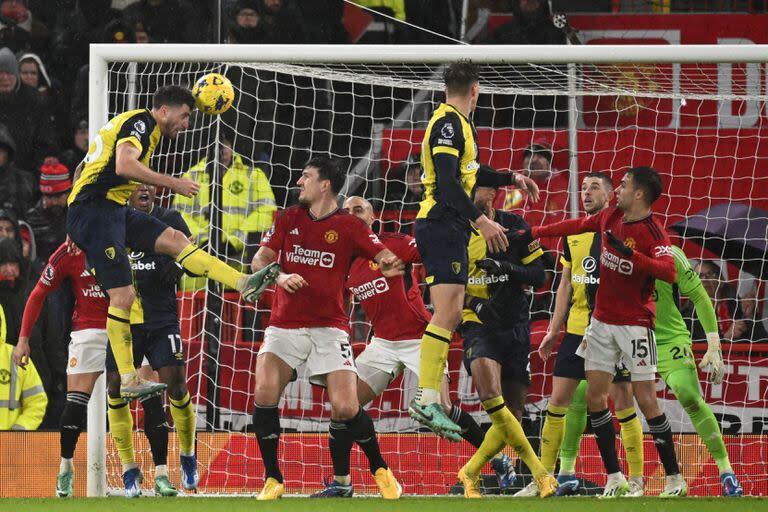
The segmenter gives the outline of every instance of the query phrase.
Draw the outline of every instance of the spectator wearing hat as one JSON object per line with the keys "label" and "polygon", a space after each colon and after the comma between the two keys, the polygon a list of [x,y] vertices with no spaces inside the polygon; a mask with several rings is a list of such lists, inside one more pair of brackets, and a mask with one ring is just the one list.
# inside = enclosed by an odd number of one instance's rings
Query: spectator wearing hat
{"label": "spectator wearing hat", "polygon": [[66,149],[60,154],[59,158],[60,162],[68,168],[72,176],[77,166],[84,158],[87,153],[89,144],[89,140],[88,121],[83,119],[76,123],[71,138],[67,142]]}
{"label": "spectator wearing hat", "polygon": [[28,212],[27,219],[34,233],[37,247],[37,263],[44,263],[66,238],[66,219],[67,199],[72,186],[68,169],[55,158],[48,158],[41,168],[40,184],[39,186],[42,196],[37,205]]}
{"label": "spectator wearing hat", "polygon": [[43,418],[48,401],[39,375],[36,369],[24,370],[17,367],[11,362],[11,352],[18,339],[26,296],[28,281],[24,276],[22,258],[17,242],[10,238],[0,238],[0,372],[5,370],[12,384],[6,386],[0,385],[0,429],[29,430],[36,430]]}
{"label": "spectator wearing hat", "polygon": [[48,126],[50,131],[55,130],[58,134],[61,128],[67,126],[68,105],[62,94],[61,84],[50,76],[40,56],[34,53],[24,53],[19,59],[19,66],[20,80],[25,84],[37,90],[41,98],[46,110],[51,116],[53,124]]}
{"label": "spectator wearing hat", "polygon": [[55,130],[51,130],[51,116],[37,90],[20,81],[18,60],[9,48],[2,48],[0,52],[0,123],[4,124],[12,134],[16,144],[15,153],[15,162],[21,169],[37,169],[46,156],[54,154],[55,149],[54,138]]}
{"label": "spectator wearing hat", "polygon": [[[553,166],[554,154],[551,143],[543,139],[537,139],[522,151],[521,173],[534,180],[539,187],[540,193],[540,200],[535,203],[528,198],[525,192],[520,190],[509,190],[497,200],[496,207],[508,211],[518,211],[532,227],[557,222],[566,218],[568,213],[568,185],[569,181],[568,172],[560,172]],[[541,243],[552,249],[556,248],[557,243],[547,245],[543,238]]]}
{"label": "spectator wearing hat", "polygon": [[5,125],[0,124],[0,208],[13,213],[17,219],[25,217],[27,210],[31,207],[34,193],[34,179],[32,173],[24,171],[15,165],[14,161],[16,150],[16,144],[8,129]]}
{"label": "spectator wearing hat", "polygon": [[232,9],[232,14],[228,22],[228,31],[227,42],[232,43],[242,44],[263,43],[267,42],[268,36],[260,11],[260,3],[256,0],[239,0]]}
{"label": "spectator wearing hat", "polygon": [[0,328],[7,333],[5,341],[15,345],[18,338],[23,310],[25,304],[27,287],[29,281],[28,276],[25,276],[22,255],[18,241],[11,238],[0,238],[0,304],[5,312],[6,320]]}

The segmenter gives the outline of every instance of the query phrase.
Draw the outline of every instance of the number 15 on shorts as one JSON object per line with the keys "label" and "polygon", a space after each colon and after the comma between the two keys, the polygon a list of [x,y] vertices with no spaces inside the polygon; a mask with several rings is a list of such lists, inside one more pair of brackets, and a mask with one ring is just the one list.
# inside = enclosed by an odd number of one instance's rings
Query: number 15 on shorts
{"label": "number 15 on shorts", "polygon": [[[640,338],[631,340],[632,350],[632,359],[635,366],[643,366],[646,364],[653,365],[657,365],[657,358],[655,341],[652,336],[651,338]],[[650,360],[645,364],[645,360],[650,356]]]}

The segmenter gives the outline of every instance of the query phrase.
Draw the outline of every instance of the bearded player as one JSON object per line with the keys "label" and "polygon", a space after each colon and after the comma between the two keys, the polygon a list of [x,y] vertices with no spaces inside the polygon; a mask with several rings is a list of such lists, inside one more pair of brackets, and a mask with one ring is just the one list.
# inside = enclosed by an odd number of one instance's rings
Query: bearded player
{"label": "bearded player", "polygon": [[253,423],[266,471],[265,484],[257,499],[270,500],[282,497],[284,484],[278,461],[280,426],[278,404],[283,391],[299,365],[306,364],[310,383],[326,387],[331,408],[331,435],[336,442],[329,442],[335,481],[349,475],[349,446],[360,441],[366,448],[377,485],[384,499],[400,498],[401,488],[381,456],[372,420],[360,405],[357,394],[357,373],[348,334],[349,318],[344,305],[344,286],[350,265],[358,255],[375,262],[386,277],[402,275],[403,264],[361,220],[338,208],[337,196],[345,181],[345,173],[334,160],[318,156],[307,163],[298,181],[300,204],[284,210],[264,238],[251,264],[255,273],[279,260],[283,271],[278,275],[275,301],[257,360]]}
{"label": "bearded player", "polygon": [[[143,359],[147,360],[159,377],[160,382],[166,385],[171,414],[178,437],[182,486],[187,490],[197,490],[199,479],[195,449],[195,414],[186,383],[185,360],[180,331],[176,288],[182,269],[171,256],[154,253],[134,252],[129,253],[137,298],[131,310],[131,329],[134,364],[138,366]],[[127,403],[120,395],[120,376],[112,351],[108,350],[106,363],[108,388],[108,411],[111,430],[123,467],[132,467],[139,485],[143,477],[135,462],[131,436],[133,429],[133,419]],[[189,236],[190,231],[179,212],[155,205],[155,186],[141,184],[132,194],[129,201],[130,206]]]}
{"label": "bearded player", "polygon": [[655,314],[653,298],[655,279],[673,283],[677,276],[670,243],[661,223],[652,213],[651,206],[661,195],[662,183],[659,174],[651,167],[635,167],[627,171],[617,192],[617,205],[594,215],[533,228],[533,236],[565,236],[588,232],[601,233],[600,284],[597,292],[595,310],[577,354],[584,355],[587,384],[587,404],[591,423],[608,476],[603,497],[618,497],[628,492],[629,486],[620,469],[616,450],[613,418],[607,406],[608,392],[618,364],[624,363],[630,371],[634,395],[647,421],[666,474],[666,482],[662,497],[683,496],[687,494],[687,486],[680,472],[676,457],[671,427],[658,403],[655,386],[657,358],[653,331]]}
{"label": "bearded player", "polygon": [[[56,487],[56,496],[63,498],[74,497],[74,454],[79,435],[85,428],[87,407],[96,381],[104,370],[107,350],[107,333],[105,327],[107,317],[108,299],[86,267],[85,255],[77,248],[63,243],[51,256],[28,300],[24,311],[18,344],[14,350],[14,362],[23,368],[28,363],[30,351],[29,336],[39,316],[47,296],[67,281],[75,299],[67,371],[67,397],[60,421],[60,446],[61,458]],[[168,479],[167,458],[168,432],[162,402],[159,396],[148,396],[141,400],[144,411],[144,431],[149,441],[155,465],[155,492],[163,496],[175,496],[177,492]],[[126,497],[135,497],[141,494],[136,470],[132,466],[124,468],[123,477]],[[128,436],[127,441],[133,453],[132,437]]]}
{"label": "bearded player", "polygon": [[[566,237],[563,242],[564,252],[561,259],[563,269],[555,300],[555,308],[548,330],[538,349],[542,360],[547,360],[565,322],[566,334],[558,350],[553,373],[552,389],[541,434],[541,459],[548,472],[553,473],[560,452],[557,497],[578,494],[580,482],[575,475],[575,464],[587,420],[586,389],[584,359],[576,354],[592,315],[600,279],[599,264],[602,238],[591,231]],[[636,414],[628,369],[623,366],[617,369],[610,393],[621,429],[621,435],[629,469],[629,490],[624,496],[637,497],[644,495],[643,466],[644,462],[642,425]],[[614,196],[613,185],[609,175],[601,172],[590,172],[582,179],[581,200],[587,215],[594,215],[608,207]],[[533,481],[530,487],[520,492],[520,496],[534,495],[538,492]]]}
{"label": "bearded player", "polygon": [[[475,183],[479,157],[475,128],[470,118],[477,104],[480,91],[478,70],[471,62],[461,61],[449,65],[444,74],[446,100],[433,113],[424,135],[421,151],[422,180],[425,190],[415,224],[414,234],[426,271],[426,281],[429,286],[434,313],[422,337],[418,393],[409,406],[410,415],[440,436],[453,437],[462,430],[446,414],[440,403],[440,391],[450,343],[454,331],[461,322],[463,304],[469,265],[467,249],[473,225],[486,241],[491,252],[503,252],[508,246],[504,228],[481,212],[469,198]],[[538,188],[520,176],[509,173],[502,176],[509,182],[514,181],[522,188],[530,187],[533,198],[538,196]]]}
{"label": "bearded player", "polygon": [[179,86],[163,86],[153,94],[152,108],[127,111],[113,118],[103,126],[90,144],[88,153],[77,170],[72,191],[68,199],[67,232],[72,241],[83,250],[102,288],[110,298],[106,329],[121,378],[121,397],[131,400],[160,392],[166,385],[142,380],[134,368],[130,322],[130,310],[135,298],[130,265],[126,248],[147,253],[151,252],[168,255],[193,274],[206,276],[237,290],[249,301],[254,301],[276,276],[277,269],[273,266],[251,276],[244,275],[190,243],[185,235],[144,212],[129,208],[126,204],[132,192],[142,183],[164,187],[189,198],[199,193],[199,186],[193,181],[155,172],[147,166],[162,136],[172,140],[188,127],[190,114],[195,102],[192,92]]}
{"label": "bearded player", "polygon": [[[424,304],[420,289],[408,267],[404,276],[385,277],[375,263],[361,257],[354,260],[345,285],[365,311],[367,319],[373,326],[373,339],[355,360],[359,377],[357,387],[358,396],[361,406],[365,406],[384,391],[395,378],[406,368],[418,376],[419,368],[420,338],[431,317]],[[472,417],[458,406],[450,403],[447,375],[443,380],[441,391],[441,403],[453,421],[461,427],[461,436],[476,448],[483,442],[484,432]],[[383,232],[378,235],[383,244],[391,250],[407,265],[422,262],[413,238],[407,235]],[[362,197],[353,196],[344,201],[344,209],[356,216],[372,227],[375,219],[372,205]],[[515,474],[510,458],[500,452],[491,462],[499,480],[499,488],[506,489],[514,482]],[[361,448],[365,451],[367,447],[361,444]]]}

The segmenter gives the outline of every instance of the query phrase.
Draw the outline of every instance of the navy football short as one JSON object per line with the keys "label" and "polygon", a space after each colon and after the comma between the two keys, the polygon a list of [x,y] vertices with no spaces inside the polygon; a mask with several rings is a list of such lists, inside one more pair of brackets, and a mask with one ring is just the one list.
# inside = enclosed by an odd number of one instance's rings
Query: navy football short
{"label": "navy football short", "polygon": [[470,237],[470,229],[468,225],[458,219],[433,219],[424,218],[415,220],[414,237],[426,271],[426,281],[428,285],[445,284],[467,284],[469,263],[468,248]]}
{"label": "navy football short", "polygon": [[82,201],[76,201],[69,206],[67,214],[67,231],[73,241],[85,254],[89,267],[94,270],[95,276],[102,289],[107,290],[132,284],[132,275],[126,247],[138,252],[152,252],[158,237],[168,226],[156,218],[125,205],[120,205],[104,198],[95,198]]}
{"label": "navy football short", "polygon": [[459,332],[463,338],[464,356],[464,364],[467,371],[471,376],[471,362],[479,358],[488,358],[497,362],[501,365],[502,373],[502,380],[517,382],[526,385],[530,384],[529,358],[530,350],[530,330],[527,323],[504,327],[494,326],[488,326],[475,322],[466,322],[459,327]]}
{"label": "navy football short", "polygon": [[[164,367],[175,366],[182,366],[186,363],[178,324],[171,324],[161,327],[147,326],[147,324],[136,324],[131,326],[131,332],[133,340],[133,347],[134,367],[139,368],[145,355],[154,371]],[[108,345],[106,360],[106,368],[108,372],[118,372],[111,346]]]}
{"label": "navy football short", "polygon": [[[585,380],[584,359],[576,354],[578,348],[582,341],[583,337],[579,335],[570,333],[566,333],[557,352],[553,375],[559,377],[581,380]],[[623,364],[617,367],[613,382],[631,382],[631,377],[629,370]]]}

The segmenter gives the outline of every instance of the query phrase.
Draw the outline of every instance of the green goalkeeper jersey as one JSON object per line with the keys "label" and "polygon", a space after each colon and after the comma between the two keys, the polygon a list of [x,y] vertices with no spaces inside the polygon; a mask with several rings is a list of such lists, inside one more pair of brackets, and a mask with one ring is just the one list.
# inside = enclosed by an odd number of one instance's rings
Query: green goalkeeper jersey
{"label": "green goalkeeper jersey", "polygon": [[694,304],[697,316],[706,332],[717,332],[717,326],[715,312],[711,300],[707,294],[696,271],[692,268],[683,250],[675,246],[671,246],[672,253],[676,267],[677,275],[675,284],[656,279],[654,297],[656,308],[655,336],[657,345],[673,342],[683,339],[690,343],[690,333],[680,311],[680,299],[681,295],[688,297]]}

